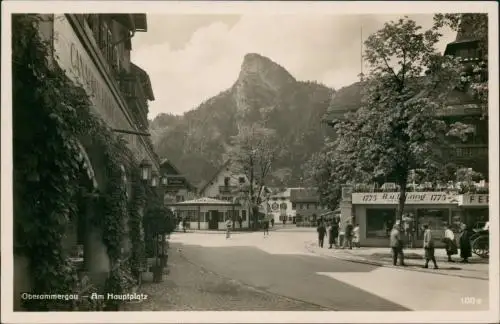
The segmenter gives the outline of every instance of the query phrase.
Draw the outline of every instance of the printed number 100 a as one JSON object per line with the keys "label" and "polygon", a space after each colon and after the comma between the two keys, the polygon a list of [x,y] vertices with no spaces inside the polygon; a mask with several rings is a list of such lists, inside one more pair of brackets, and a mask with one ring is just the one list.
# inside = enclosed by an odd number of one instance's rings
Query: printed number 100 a
{"label": "printed number 100 a", "polygon": [[464,305],[478,305],[482,303],[482,300],[480,298],[470,297],[461,297],[461,303]]}

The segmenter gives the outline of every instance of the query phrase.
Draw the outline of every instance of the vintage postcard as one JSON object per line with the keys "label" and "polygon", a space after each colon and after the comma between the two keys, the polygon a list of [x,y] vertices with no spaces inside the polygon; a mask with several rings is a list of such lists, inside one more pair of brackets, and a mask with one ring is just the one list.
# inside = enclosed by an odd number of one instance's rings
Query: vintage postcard
{"label": "vintage postcard", "polygon": [[2,3],[2,148],[1,153],[2,323],[188,323],[463,322],[491,323],[499,321],[498,4],[491,2],[177,1],[7,1]]}

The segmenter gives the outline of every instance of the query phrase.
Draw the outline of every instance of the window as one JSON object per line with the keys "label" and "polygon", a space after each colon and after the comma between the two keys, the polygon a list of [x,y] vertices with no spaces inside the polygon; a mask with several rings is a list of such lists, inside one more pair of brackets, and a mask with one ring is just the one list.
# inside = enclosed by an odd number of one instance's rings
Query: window
{"label": "window", "polygon": [[246,210],[242,210],[241,213],[242,221],[246,221],[247,216],[247,212]]}
{"label": "window", "polygon": [[230,180],[230,178],[229,177],[225,177],[224,180],[224,186],[229,186]]}
{"label": "window", "polygon": [[444,226],[449,223],[449,209],[417,209],[417,235],[418,239],[423,239],[424,228],[422,227],[426,224],[430,226],[431,232],[434,239],[441,239],[444,235]]}
{"label": "window", "polygon": [[309,209],[309,204],[306,204],[306,209]]}
{"label": "window", "polygon": [[240,185],[241,184],[245,183],[245,178],[243,177],[239,177],[238,182],[239,180]]}
{"label": "window", "polygon": [[296,210],[297,206],[297,204],[296,203],[292,203],[292,210]]}
{"label": "window", "polygon": [[176,202],[181,202],[182,200],[182,196],[178,195],[176,197]]}
{"label": "window", "polygon": [[366,220],[367,224],[366,231],[366,237],[372,238],[381,237],[388,237],[396,218],[396,209],[366,209]]}
{"label": "window", "polygon": [[99,44],[98,44],[104,56],[107,57],[108,38],[107,35],[108,30],[107,25],[105,22],[102,22],[100,28]]}
{"label": "window", "polygon": [[93,34],[95,40],[98,45],[99,38],[100,24],[99,18],[99,15],[95,14],[90,14],[86,16],[87,23]]}

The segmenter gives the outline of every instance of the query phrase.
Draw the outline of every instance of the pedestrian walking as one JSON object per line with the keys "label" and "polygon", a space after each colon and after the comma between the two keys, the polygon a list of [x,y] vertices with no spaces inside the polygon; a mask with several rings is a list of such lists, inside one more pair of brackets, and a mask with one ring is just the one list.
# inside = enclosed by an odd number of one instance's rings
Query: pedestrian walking
{"label": "pedestrian walking", "polygon": [[318,235],[318,243],[319,247],[323,248],[324,238],[326,234],[326,229],[323,223],[320,223],[317,229]]}
{"label": "pedestrian walking", "polygon": [[338,243],[339,247],[343,247],[344,246],[345,236],[345,231],[339,224],[339,228]]}
{"label": "pedestrian walking", "polygon": [[267,218],[263,220],[263,225],[262,223],[263,227],[264,233],[264,239],[267,236],[269,236],[269,219]]}
{"label": "pedestrian walking", "polygon": [[359,224],[356,224],[354,228],[353,229],[353,235],[352,242],[355,247],[360,248],[360,231]]}
{"label": "pedestrian walking", "polygon": [[188,223],[186,219],[184,218],[182,222],[183,230],[184,234],[186,231],[187,225]]}
{"label": "pedestrian walking", "polygon": [[334,244],[336,248],[337,247],[337,243],[338,233],[339,229],[338,224],[335,220],[333,220],[330,225],[328,229],[329,245],[329,249],[333,249],[332,248]]}
{"label": "pedestrian walking", "polygon": [[468,258],[473,256],[472,255],[472,249],[470,239],[471,235],[471,231],[468,225],[464,224],[462,226],[462,230],[460,236],[459,242],[460,248],[460,256],[462,259],[461,263],[468,263]]}
{"label": "pedestrian walking", "polygon": [[271,220],[271,227],[274,227],[274,222],[275,224],[274,216]]}
{"label": "pedestrian walking", "polygon": [[231,234],[232,223],[231,219],[228,218],[225,223],[226,227],[226,239],[229,239]]}
{"label": "pedestrian walking", "polygon": [[239,228],[241,229],[242,227],[243,220],[241,216],[238,217]]}
{"label": "pedestrian walking", "polygon": [[423,245],[425,253],[425,263],[424,268],[428,268],[428,264],[431,259],[434,265],[434,269],[438,269],[438,266],[435,257],[435,248],[431,230],[430,231],[429,225],[425,224],[424,227],[424,236]]}
{"label": "pedestrian walking", "polygon": [[405,266],[404,259],[403,246],[403,242],[401,238],[401,231],[399,223],[395,223],[390,233],[390,246],[392,251],[393,265],[396,266],[398,258],[401,266]]}
{"label": "pedestrian walking", "polygon": [[351,220],[348,220],[345,227],[344,236],[344,241],[343,248],[349,247],[347,248],[352,249],[353,228],[353,226]]}
{"label": "pedestrian walking", "polygon": [[452,255],[458,254],[458,250],[455,241],[455,236],[452,230],[451,231],[451,226],[447,225],[446,225],[445,229],[443,242],[445,243],[446,247],[446,251],[448,258],[447,262],[454,262],[452,259]]}

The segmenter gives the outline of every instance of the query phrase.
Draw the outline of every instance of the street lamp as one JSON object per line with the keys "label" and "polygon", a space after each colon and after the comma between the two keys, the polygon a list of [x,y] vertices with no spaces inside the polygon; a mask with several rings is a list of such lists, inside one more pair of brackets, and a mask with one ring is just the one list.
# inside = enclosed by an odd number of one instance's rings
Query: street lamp
{"label": "street lamp", "polygon": [[153,173],[152,171],[151,185],[153,188],[157,187],[158,183],[158,174],[155,170]]}
{"label": "street lamp", "polygon": [[122,164],[121,166],[120,164],[120,168],[122,181],[125,185],[127,182],[127,178],[125,166]]}
{"label": "street lamp", "polygon": [[152,168],[152,163],[146,158],[142,160],[141,164],[140,162],[141,174],[141,179],[144,181],[146,181],[150,180],[151,176]]}
{"label": "street lamp", "polygon": [[168,184],[168,177],[165,175],[161,177],[161,182],[162,186],[165,186],[165,188]]}

